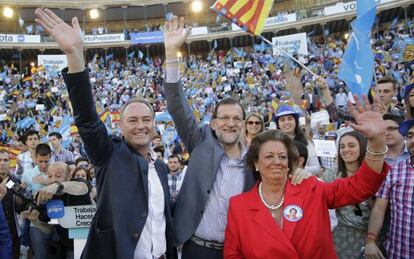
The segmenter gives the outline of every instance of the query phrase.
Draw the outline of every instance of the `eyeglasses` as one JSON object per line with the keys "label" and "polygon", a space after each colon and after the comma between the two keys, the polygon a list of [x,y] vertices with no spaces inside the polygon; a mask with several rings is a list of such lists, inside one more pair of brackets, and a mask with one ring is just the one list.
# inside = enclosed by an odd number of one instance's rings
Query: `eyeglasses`
{"label": "eyeglasses", "polygon": [[386,131],[390,132],[398,130],[400,128],[397,126],[390,126],[392,127],[388,127],[387,126]]}
{"label": "eyeglasses", "polygon": [[221,117],[217,117],[215,118],[223,122],[224,123],[228,123],[232,120],[235,124],[239,124],[244,120],[240,117],[236,116],[234,117],[225,116]]}
{"label": "eyeglasses", "polygon": [[261,124],[260,121],[248,121],[247,124],[250,125],[260,125]]}

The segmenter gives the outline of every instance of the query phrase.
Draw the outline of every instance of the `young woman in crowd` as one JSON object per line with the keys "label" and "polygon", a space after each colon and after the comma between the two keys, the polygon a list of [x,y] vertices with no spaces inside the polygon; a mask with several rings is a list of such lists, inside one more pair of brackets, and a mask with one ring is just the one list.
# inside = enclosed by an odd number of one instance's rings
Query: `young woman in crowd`
{"label": "young woman in crowd", "polygon": [[413,119],[414,115],[414,83],[409,85],[408,84],[405,88],[404,93],[404,101],[406,108],[406,119]]}
{"label": "young woman in crowd", "polygon": [[320,166],[316,152],[312,142],[307,139],[304,132],[301,128],[299,124],[299,114],[295,111],[293,107],[288,105],[283,105],[278,108],[275,118],[277,127],[279,129],[283,132],[288,135],[293,139],[301,142],[307,145],[308,151],[308,160],[305,166],[306,171],[315,175],[320,173]]}
{"label": "young woman in crowd", "polygon": [[252,140],[257,134],[265,130],[264,123],[262,118],[259,114],[253,113],[247,116],[245,123],[245,136],[246,146],[249,146]]}
{"label": "young woman in crowd", "polygon": [[82,166],[77,166],[73,171],[72,175],[72,179],[77,178],[82,178],[86,180],[92,185],[92,189],[90,193],[91,200],[94,201],[95,201],[96,196],[97,192],[96,193],[96,188],[92,183],[93,179],[91,175],[91,171],[87,166],[81,165]]}
{"label": "young woman in crowd", "polygon": [[[371,205],[369,200],[367,200],[355,205],[350,205],[336,209],[338,224],[333,233],[335,248],[338,257],[342,259],[355,258],[360,258],[361,254],[361,248],[365,246],[365,237],[366,239],[369,218],[371,211]],[[332,182],[338,179],[347,178],[353,176],[361,166],[365,158],[367,150],[367,140],[363,135],[353,130],[342,135],[339,141],[338,156],[338,168],[327,168],[322,175],[322,179],[326,182]]]}

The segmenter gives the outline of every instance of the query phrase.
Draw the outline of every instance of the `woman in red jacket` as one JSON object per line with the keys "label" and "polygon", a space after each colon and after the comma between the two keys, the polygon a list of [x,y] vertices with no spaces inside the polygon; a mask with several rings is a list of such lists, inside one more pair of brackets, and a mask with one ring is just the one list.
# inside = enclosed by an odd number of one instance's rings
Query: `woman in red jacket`
{"label": "woman in red jacket", "polygon": [[314,177],[308,179],[294,187],[289,180],[289,174],[295,169],[298,153],[292,140],[288,135],[276,130],[272,130],[260,133],[252,142],[248,152],[247,158],[249,166],[253,168],[259,180],[257,185],[249,192],[233,197],[230,201],[228,220],[225,236],[224,249],[224,258],[244,258],[248,259],[259,258],[263,259],[288,258],[336,258],[330,226],[328,209],[336,208],[351,204],[357,204],[374,194],[384,180],[389,168],[384,162],[386,149],[385,140],[385,127],[380,113],[372,111],[365,96],[365,108],[357,101],[356,111],[351,105],[349,108],[356,122],[352,127],[363,134],[368,140],[367,154],[365,160],[354,176],[344,179],[339,179],[331,183],[326,183],[319,181]]}

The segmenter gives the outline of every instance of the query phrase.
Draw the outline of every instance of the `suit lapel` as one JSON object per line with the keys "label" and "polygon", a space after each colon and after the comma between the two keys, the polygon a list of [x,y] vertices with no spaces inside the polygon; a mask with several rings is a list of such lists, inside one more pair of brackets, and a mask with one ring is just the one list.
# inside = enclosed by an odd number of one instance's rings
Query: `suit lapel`
{"label": "suit lapel", "polygon": [[138,154],[135,154],[135,155],[137,159],[140,171],[140,176],[141,174],[144,189],[147,200],[148,200],[148,171],[149,169],[148,162]]}
{"label": "suit lapel", "polygon": [[286,218],[286,214],[284,210],[283,213],[283,229],[289,239],[291,239],[296,227],[301,221],[305,215],[307,211],[303,211],[303,204],[306,197],[306,193],[301,191],[301,187],[300,189],[299,186],[293,186],[290,181],[289,179],[286,184],[285,196],[284,209],[291,205],[298,207],[302,210],[303,214],[301,219],[297,221],[291,221]]}
{"label": "suit lapel", "polygon": [[266,207],[262,203],[259,197],[258,192],[257,185],[255,185],[249,193],[250,201],[250,210],[252,219],[261,229],[269,234],[274,237],[277,242],[282,244],[287,247],[296,254],[297,252],[285,233],[281,229],[277,224]]}
{"label": "suit lapel", "polygon": [[220,163],[223,157],[224,153],[224,151],[219,144],[218,144],[214,146],[214,150],[213,165],[212,164],[213,169],[213,171],[212,169],[213,174],[208,174],[211,175],[210,182],[210,186],[213,186],[214,182],[215,179],[220,166]]}

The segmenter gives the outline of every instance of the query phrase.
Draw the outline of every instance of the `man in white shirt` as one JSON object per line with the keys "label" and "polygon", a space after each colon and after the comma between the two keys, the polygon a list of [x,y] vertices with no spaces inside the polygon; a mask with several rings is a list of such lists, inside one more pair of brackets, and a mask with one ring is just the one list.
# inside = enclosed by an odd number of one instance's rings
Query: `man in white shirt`
{"label": "man in white shirt", "polygon": [[344,91],[343,87],[339,87],[339,92],[336,94],[335,99],[335,105],[337,108],[341,108],[346,106],[348,101],[348,97],[346,93]]}
{"label": "man in white shirt", "polygon": [[30,131],[27,131],[23,139],[23,144],[27,145],[29,150],[25,152],[18,155],[17,158],[16,174],[19,176],[23,174],[25,172],[34,168],[35,166],[34,160],[35,156],[35,149],[39,142],[39,135],[38,131],[32,130],[28,130]]}

